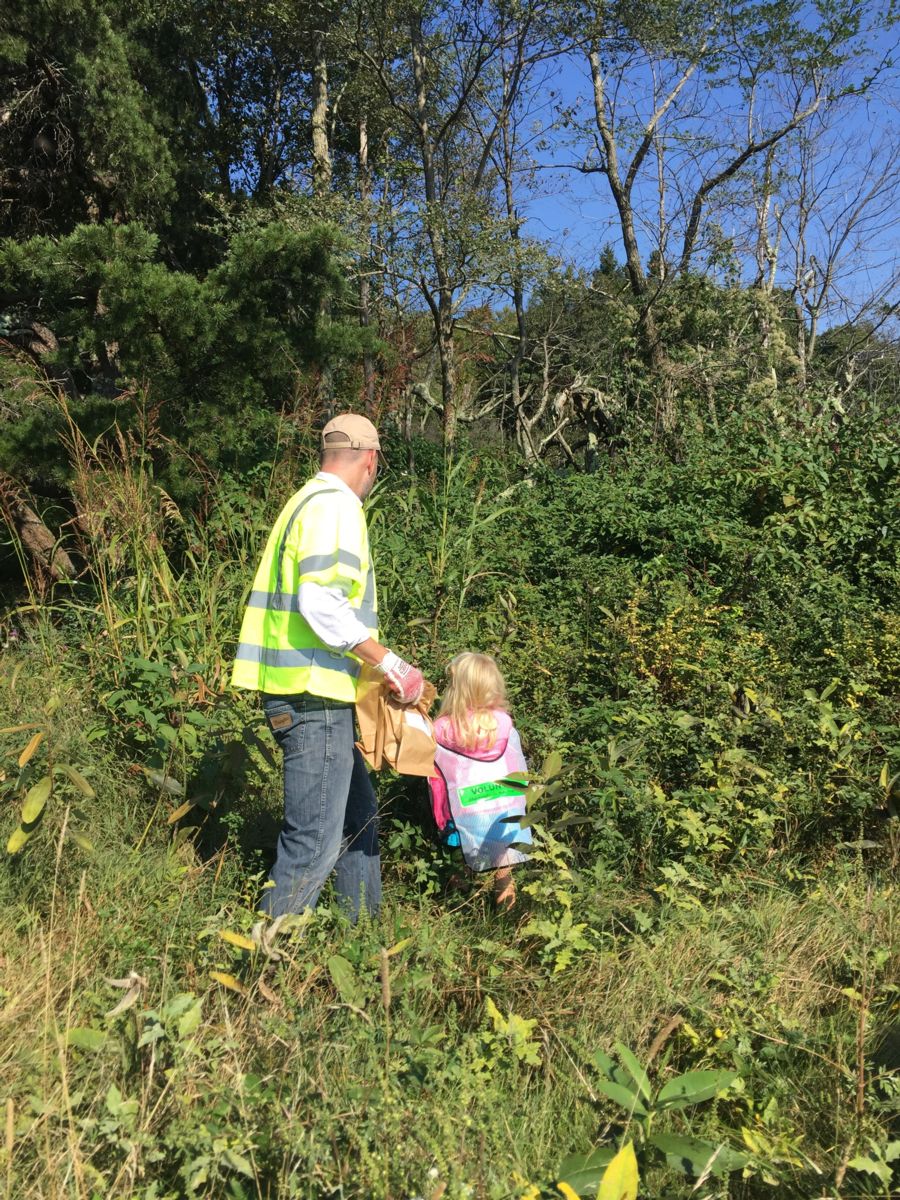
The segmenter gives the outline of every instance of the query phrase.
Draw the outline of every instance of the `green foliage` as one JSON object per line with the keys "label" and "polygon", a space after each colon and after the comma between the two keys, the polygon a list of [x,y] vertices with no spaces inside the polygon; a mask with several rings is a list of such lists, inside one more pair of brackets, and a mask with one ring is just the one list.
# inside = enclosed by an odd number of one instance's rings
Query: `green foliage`
{"label": "green foliage", "polygon": [[52,799],[56,807],[63,806],[61,817],[61,834],[84,852],[92,853],[93,845],[85,830],[90,828],[90,810],[84,810],[83,801],[96,801],[95,788],[77,768],[57,757],[57,746],[61,738],[53,718],[60,706],[59,693],[53,693],[42,707],[39,720],[9,727],[0,731],[0,735],[13,735],[37,729],[16,757],[18,773],[3,790],[20,798],[21,806],[19,823],[7,839],[6,852],[11,855],[20,853],[32,835],[42,823],[48,802]]}
{"label": "green foliage", "polygon": [[[653,1130],[654,1121],[668,1112],[687,1109],[719,1096],[735,1083],[737,1076],[734,1072],[711,1070],[689,1071],[670,1080],[657,1089],[652,1089],[647,1071],[629,1048],[617,1042],[615,1049],[618,1062],[604,1052],[597,1051],[593,1059],[600,1073],[593,1086],[602,1095],[625,1111],[625,1132],[634,1126],[639,1148],[637,1159],[641,1162],[663,1154],[668,1166],[698,1178],[725,1175],[745,1167],[749,1161],[748,1154],[731,1149],[724,1140],[717,1144],[686,1136]],[[572,1155],[561,1167],[562,1180],[580,1195],[592,1195],[599,1184],[598,1196],[605,1195],[604,1186],[613,1162],[612,1152],[593,1151],[588,1156]]]}
{"label": "green foliage", "polygon": [[900,759],[896,736],[900,633],[896,609],[900,517],[894,480],[900,460],[896,430],[877,403],[837,430],[828,417],[771,423],[759,412],[733,418],[719,433],[692,434],[678,463],[644,443],[596,474],[545,472],[520,480],[484,452],[398,489],[382,483],[372,521],[387,627],[406,630],[405,650],[438,676],[447,657],[464,648],[484,649],[498,656],[510,685],[513,709],[532,759],[559,747],[569,775],[536,803],[561,850],[539,841],[538,854],[569,854],[574,871],[636,869],[671,902],[701,908],[719,893],[721,870],[766,854],[878,838],[890,816]]}
{"label": "green foliage", "polygon": [[[82,514],[77,546],[86,569],[43,609],[13,612],[3,735],[10,809],[4,836],[14,835],[31,788],[51,777],[52,791],[28,801],[43,826],[10,858],[7,902],[15,995],[42,989],[59,1000],[29,1017],[51,1053],[16,1052],[13,1089],[14,1170],[62,1171],[34,1130],[38,1117],[77,1152],[97,1194],[114,1193],[123,1163],[137,1161],[159,1196],[279,1193],[313,1198],[351,1185],[381,1199],[446,1186],[448,1196],[559,1195],[558,1180],[595,1196],[619,1146],[631,1145],[646,1194],[687,1196],[705,1175],[709,1186],[807,1196],[842,1172],[860,1192],[885,1186],[896,1081],[879,1056],[895,1002],[892,868],[897,860],[898,684],[896,433],[876,405],[838,431],[826,419],[767,425],[760,410],[687,440],[679,462],[638,443],[601,473],[532,471],[496,454],[469,452],[447,465],[423,446],[418,476],[387,472],[369,506],[386,640],[439,676],[448,655],[462,648],[488,649],[501,661],[529,758],[530,861],[518,869],[519,914],[491,918],[486,888],[450,891],[453,864],[429,839],[425,800],[418,782],[380,780],[387,910],[353,930],[326,907],[283,935],[277,960],[263,962],[250,931],[280,812],[278,764],[253,703],[228,691],[227,673],[253,564],[278,506],[312,465],[309,450],[282,438],[283,456],[243,478],[221,475],[208,510],[172,503],[141,433],[89,442],[67,425],[73,495]],[[94,853],[67,852],[71,829],[89,834]]]}
{"label": "green foliage", "polygon": [[[276,437],[276,416],[299,385],[303,371],[311,362],[357,355],[367,340],[363,330],[337,319],[320,323],[325,301],[339,303],[346,287],[340,265],[341,241],[332,228],[314,225],[302,232],[280,222],[250,220],[232,230],[220,263],[203,277],[169,267],[161,258],[158,236],[139,224],[80,226],[63,239],[44,237],[0,243],[0,304],[22,324],[38,319],[53,325],[59,345],[51,366],[77,382],[80,394],[70,401],[71,413],[90,443],[115,420],[123,431],[153,430],[147,446],[166,466],[161,476],[178,495],[200,486],[197,465],[250,467],[266,457]],[[26,404],[0,428],[0,444],[6,464],[25,478],[51,463],[59,474],[59,434],[66,426],[58,407],[48,415],[45,405]],[[123,390],[122,384],[153,380],[148,404],[143,392]]]}
{"label": "green foliage", "polygon": [[[378,920],[351,929],[326,907],[280,942],[282,959],[267,965],[246,949],[256,893],[243,862],[227,853],[205,862],[188,841],[166,841],[161,820],[136,849],[155,790],[130,771],[127,755],[107,760],[109,736],[86,745],[97,784],[97,853],[71,870],[64,852],[53,889],[55,847],[35,844],[0,881],[5,964],[0,999],[18,1027],[8,1049],[7,1082],[14,1132],[10,1179],[38,1179],[43,1191],[65,1176],[73,1151],[97,1195],[212,1197],[243,1189],[312,1199],[345,1186],[379,1198],[444,1191],[459,1200],[478,1187],[489,1197],[560,1196],[559,1179],[593,1197],[619,1145],[632,1145],[645,1193],[687,1198],[715,1149],[712,1175],[742,1160],[732,1184],[754,1200],[779,1183],[784,1195],[800,1197],[835,1175],[849,1147],[854,1181],[881,1183],[868,1164],[892,1163],[888,1119],[873,1054],[895,998],[890,969],[892,885],[838,865],[788,890],[782,868],[754,879],[732,874],[730,893],[704,915],[647,899],[613,881],[571,893],[574,919],[590,928],[592,946],[561,975],[543,971],[540,947],[522,922],[495,921],[478,902],[423,897],[386,846],[387,908]],[[60,690],[61,745],[85,725],[77,706],[68,652],[57,645],[55,666],[42,665],[4,691],[3,719],[24,718],[52,677]],[[865,1004],[863,1132],[857,1132],[857,1033]],[[535,896],[528,920],[552,914],[555,905]],[[42,876],[43,904],[33,908],[30,874]],[[144,803],[135,814],[122,799],[136,787]],[[51,1008],[30,1001],[50,980]],[[59,1151],[47,1152],[43,1129],[50,1128]],[[7,740],[21,752],[22,732]]]}
{"label": "green foliage", "polygon": [[1,233],[68,232],[77,222],[92,219],[163,217],[175,191],[177,167],[161,125],[158,96],[148,94],[136,69],[136,49],[127,29],[125,4],[52,1],[35,6],[12,0],[7,9],[7,34],[0,43],[8,161],[11,169],[4,176]]}

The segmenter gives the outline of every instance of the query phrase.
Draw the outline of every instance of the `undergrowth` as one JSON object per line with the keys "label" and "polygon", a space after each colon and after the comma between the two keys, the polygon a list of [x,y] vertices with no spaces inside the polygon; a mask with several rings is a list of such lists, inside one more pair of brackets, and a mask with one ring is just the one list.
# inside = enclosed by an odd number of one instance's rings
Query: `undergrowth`
{"label": "undergrowth", "polygon": [[469,453],[445,467],[423,446],[418,477],[387,476],[369,506],[386,640],[437,679],[457,649],[486,649],[500,658],[532,766],[534,844],[514,918],[496,916],[478,879],[456,887],[459,866],[433,842],[422,783],[379,779],[386,904],[379,916],[352,929],[328,903],[281,941],[281,959],[261,961],[247,937],[279,824],[279,766],[255,702],[228,691],[227,670],[256,556],[274,513],[310,468],[303,447],[241,479],[221,478],[198,509],[183,513],[154,481],[150,449],[132,438],[88,444],[69,426],[76,581],[44,591],[36,579],[4,618],[0,697],[0,782],[10,854],[0,875],[0,1071],[7,1089],[0,1183],[10,1197],[241,1198],[499,1200],[597,1193],[599,1177],[617,1147],[634,1149],[644,1196],[890,1196],[897,1159],[897,924],[900,629],[896,607],[900,511],[887,481],[900,456],[889,429],[860,420],[840,445],[826,428],[770,434],[749,420],[716,443],[688,444],[679,464],[647,455],[598,475],[523,474],[513,462]]}
{"label": "undergrowth", "polygon": [[[723,879],[717,896],[688,907],[608,872],[579,875],[548,831],[515,921],[497,917],[476,882],[468,894],[447,889],[449,867],[389,796],[382,817],[388,905],[377,920],[351,929],[327,906],[285,942],[283,960],[265,964],[244,948],[261,876],[254,872],[253,850],[225,838],[216,850],[183,832],[170,839],[165,820],[180,798],[168,795],[148,832],[147,778],[112,752],[109,721],[73,685],[65,664],[47,665],[36,647],[4,661],[4,728],[41,714],[49,691],[59,697],[58,748],[75,761],[98,795],[82,819],[93,849],[68,842],[77,804],[60,802],[26,855],[11,861],[0,885],[3,958],[0,1069],[7,1086],[6,1194],[20,1197],[79,1196],[516,1197],[536,1187],[549,1197],[566,1161],[623,1138],[622,1114],[598,1087],[595,1053],[624,1043],[660,1083],[685,1070],[722,1069],[737,1075],[728,1092],[686,1121],[673,1112],[664,1127],[742,1152],[743,1170],[700,1188],[662,1163],[646,1164],[647,1195],[757,1196],[777,1182],[787,1195],[886,1195],[876,1176],[848,1168],[871,1144],[885,1152],[897,1085],[881,1055],[896,1006],[896,888],[865,867],[865,851],[847,850],[814,867],[783,857]],[[276,829],[277,785],[259,800]],[[7,773],[23,734],[3,735]],[[85,744],[76,733],[104,729]]]}

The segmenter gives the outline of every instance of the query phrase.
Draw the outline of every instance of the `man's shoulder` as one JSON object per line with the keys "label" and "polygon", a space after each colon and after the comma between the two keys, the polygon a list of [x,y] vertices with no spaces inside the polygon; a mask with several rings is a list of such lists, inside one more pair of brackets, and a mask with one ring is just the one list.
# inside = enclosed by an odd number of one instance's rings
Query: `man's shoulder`
{"label": "man's shoulder", "polygon": [[344,509],[354,512],[358,511],[360,506],[351,493],[317,476],[313,476],[296,492],[287,500],[281,513],[287,517],[299,510],[338,511]]}

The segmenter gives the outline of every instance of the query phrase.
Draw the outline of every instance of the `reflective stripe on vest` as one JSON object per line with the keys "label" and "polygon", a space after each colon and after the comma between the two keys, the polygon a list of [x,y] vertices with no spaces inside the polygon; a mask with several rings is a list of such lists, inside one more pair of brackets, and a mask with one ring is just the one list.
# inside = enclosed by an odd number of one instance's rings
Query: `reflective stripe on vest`
{"label": "reflective stripe on vest", "polygon": [[368,628],[378,628],[374,566],[370,562],[367,575],[366,586],[359,611],[359,619]]}
{"label": "reflective stripe on vest", "polygon": [[360,673],[361,663],[340,653],[316,648],[306,649],[283,649],[241,644],[236,654],[236,660],[254,663],[262,663],[271,667],[284,667],[291,668],[318,665],[331,670],[338,670],[355,677]]}
{"label": "reflective stripe on vest", "polygon": [[[304,577],[315,576],[314,581],[343,593],[372,637],[377,637],[377,605],[374,572],[370,559],[364,518],[360,509],[357,552],[341,545],[319,551],[314,529],[300,527],[303,550],[295,543],[289,553],[289,538],[299,516],[310,501],[331,494],[341,495],[340,489],[321,486],[324,481],[313,479],[284,507],[269,537],[246,606],[232,676],[232,685],[275,694],[309,693],[352,703],[361,666],[358,660],[331,649],[316,636],[300,612],[297,588]],[[313,548],[316,552],[297,559],[297,553]]]}

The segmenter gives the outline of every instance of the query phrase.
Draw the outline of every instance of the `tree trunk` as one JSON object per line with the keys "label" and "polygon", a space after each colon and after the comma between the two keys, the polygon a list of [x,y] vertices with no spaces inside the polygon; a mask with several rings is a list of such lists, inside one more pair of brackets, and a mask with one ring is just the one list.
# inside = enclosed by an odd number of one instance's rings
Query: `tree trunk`
{"label": "tree trunk", "polygon": [[450,449],[454,445],[457,430],[458,416],[456,400],[456,373],[455,344],[452,296],[442,291],[439,303],[439,316],[437,324],[438,336],[438,348],[440,361],[443,405],[443,440],[445,449]]}
{"label": "tree trunk", "polygon": [[[328,78],[324,31],[320,29],[313,36],[312,101],[311,122],[313,161],[313,195],[318,198],[324,198],[330,192],[332,177],[332,168],[328,137]],[[333,381],[331,364],[323,357],[317,389],[318,402],[321,413],[327,419],[332,415],[333,397]],[[322,326],[328,326],[331,318],[331,301],[326,295],[321,302],[319,309],[319,321]]]}
{"label": "tree trunk", "polygon": [[805,317],[801,303],[797,302],[795,306],[797,325],[798,386],[801,393],[805,393],[807,386],[807,373],[808,351]]}
{"label": "tree trunk", "polygon": [[[369,217],[369,210],[371,195],[371,184],[368,154],[368,131],[366,118],[362,117],[359,122],[359,194],[365,216],[368,239],[367,251],[361,264],[359,284],[360,323],[363,328],[370,329],[372,322],[370,296],[370,271],[372,266],[371,225]],[[363,351],[363,368],[365,403],[368,414],[374,418],[375,402],[375,370],[373,354],[368,348]]]}
{"label": "tree trunk", "polygon": [[604,83],[598,49],[592,48],[588,55],[593,86],[595,121],[605,155],[605,172],[617,210],[626,259],[626,269],[632,294],[638,305],[638,335],[644,353],[654,371],[659,377],[659,395],[656,412],[656,421],[666,433],[674,428],[676,418],[674,386],[669,369],[668,357],[661,343],[652,307],[653,298],[641,258],[636,233],[631,187],[634,172],[633,165],[624,181],[620,173],[616,141],[607,113]]}
{"label": "tree trunk", "polygon": [[324,31],[320,30],[314,34],[313,49],[311,131],[312,135],[313,169],[313,193],[318,197],[326,195],[331,188],[332,176],[332,166],[328,136],[328,78]]}
{"label": "tree trunk", "polygon": [[441,221],[434,160],[434,149],[427,110],[425,51],[420,15],[414,14],[409,22],[416,97],[416,121],[422,161],[426,204],[425,223],[437,284],[437,302],[429,290],[425,293],[433,317],[441,367],[443,414],[443,437],[445,450],[451,448],[455,439],[458,415],[457,411],[454,314],[454,300]]}
{"label": "tree trunk", "polygon": [[[505,108],[500,130],[501,134],[503,177],[505,205],[513,256],[512,283],[513,300],[516,319],[518,338],[515,351],[509,363],[510,390],[517,429],[517,439],[528,461],[535,457],[533,442],[530,437],[522,439],[518,437],[522,410],[521,381],[521,365],[525,355],[527,327],[520,245],[520,221],[516,207],[513,187],[514,149],[510,128],[509,113]],[[505,81],[504,100],[509,89]]]}
{"label": "tree trunk", "polygon": [[55,582],[76,576],[75,567],[66,551],[58,544],[58,540],[24,498],[21,490],[12,478],[4,472],[0,472],[0,510],[33,563],[37,573],[39,585],[43,585],[48,577]]}

